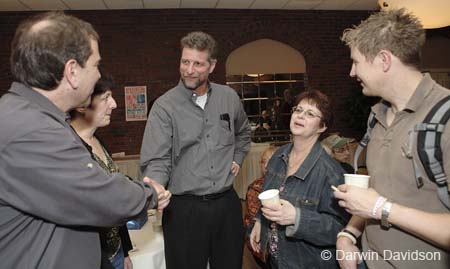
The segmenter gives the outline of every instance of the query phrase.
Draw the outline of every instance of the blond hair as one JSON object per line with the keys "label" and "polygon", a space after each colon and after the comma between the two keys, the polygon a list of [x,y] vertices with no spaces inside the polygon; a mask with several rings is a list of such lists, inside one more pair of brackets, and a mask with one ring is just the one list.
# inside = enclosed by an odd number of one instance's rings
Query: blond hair
{"label": "blond hair", "polygon": [[261,159],[262,161],[265,157],[267,160],[267,162],[270,158],[275,152],[278,148],[279,147],[275,146],[272,145],[270,146],[266,149],[265,149],[261,155]]}
{"label": "blond hair", "polygon": [[214,38],[210,35],[204,32],[198,31],[194,31],[196,32],[191,32],[182,38],[180,42],[182,50],[184,48],[194,49],[200,51],[207,51],[209,55],[209,61],[217,59],[217,44]]}
{"label": "blond hair", "polygon": [[348,46],[352,48],[357,48],[371,63],[377,54],[382,50],[388,50],[405,64],[420,69],[421,49],[425,42],[425,31],[418,18],[402,9],[383,11],[373,14],[367,19],[363,21],[357,26],[344,30],[341,40]]}

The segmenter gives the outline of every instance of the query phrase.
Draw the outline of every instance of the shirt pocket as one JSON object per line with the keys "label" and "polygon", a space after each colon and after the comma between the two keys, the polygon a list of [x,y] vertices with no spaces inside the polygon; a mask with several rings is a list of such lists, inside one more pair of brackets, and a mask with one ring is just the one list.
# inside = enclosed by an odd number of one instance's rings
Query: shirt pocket
{"label": "shirt pocket", "polygon": [[295,206],[301,208],[309,209],[311,210],[315,210],[317,207],[319,203],[318,199],[305,197],[297,197],[296,200]]}
{"label": "shirt pocket", "polygon": [[232,128],[231,119],[227,120],[223,119],[219,119],[218,134],[219,139],[218,144],[223,146],[227,146],[233,144],[234,140],[234,134],[233,136]]}

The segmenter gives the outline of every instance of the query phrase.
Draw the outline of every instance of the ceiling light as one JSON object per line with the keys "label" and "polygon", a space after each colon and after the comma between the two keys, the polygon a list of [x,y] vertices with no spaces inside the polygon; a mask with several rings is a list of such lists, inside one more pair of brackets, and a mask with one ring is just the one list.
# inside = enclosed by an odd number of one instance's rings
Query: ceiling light
{"label": "ceiling light", "polygon": [[404,8],[416,16],[420,20],[422,24],[425,29],[438,28],[445,27],[450,25],[450,0],[430,0],[426,1],[422,0],[378,0],[378,3],[382,10],[388,10]]}

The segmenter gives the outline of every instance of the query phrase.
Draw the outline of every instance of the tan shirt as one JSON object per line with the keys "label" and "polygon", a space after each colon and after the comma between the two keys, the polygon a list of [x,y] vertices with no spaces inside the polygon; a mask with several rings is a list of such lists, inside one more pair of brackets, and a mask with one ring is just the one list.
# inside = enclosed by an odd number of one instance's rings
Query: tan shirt
{"label": "tan shirt", "polygon": [[[415,159],[422,169],[422,174],[425,178],[423,187],[417,188],[413,166],[412,159],[407,158],[403,152],[409,147],[409,137],[408,132],[418,123],[422,122],[429,111],[438,101],[450,94],[449,90],[437,84],[430,76],[426,74],[403,111],[398,112],[390,126],[386,125],[386,114],[389,104],[379,103],[372,108],[378,121],[372,132],[371,139],[367,149],[367,168],[371,178],[370,185],[383,196],[405,206],[429,212],[440,213],[449,213],[445,206],[441,203],[437,195],[435,184],[428,179],[417,155],[416,140],[412,147]],[[386,231],[381,229],[379,220],[367,220],[363,239],[363,251],[372,255],[366,262],[370,268],[382,269],[387,268],[406,268],[410,269],[419,268],[450,268],[450,258],[449,254],[414,236],[394,227]],[[450,129],[447,125],[442,137],[441,145],[443,149],[444,168],[447,175],[450,175]]]}

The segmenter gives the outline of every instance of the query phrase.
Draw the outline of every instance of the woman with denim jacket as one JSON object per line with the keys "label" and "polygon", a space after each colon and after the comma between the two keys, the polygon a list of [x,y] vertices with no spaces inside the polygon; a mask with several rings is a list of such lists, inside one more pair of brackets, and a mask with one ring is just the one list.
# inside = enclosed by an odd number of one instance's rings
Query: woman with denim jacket
{"label": "woman with denim jacket", "polygon": [[280,191],[281,204],[263,206],[255,218],[256,220],[250,235],[250,241],[253,249],[258,252],[268,252],[272,268],[327,268],[338,268],[335,246],[337,233],[341,231],[349,219],[349,215],[339,207],[337,201],[333,196],[332,185],[336,186],[344,183],[343,170],[340,165],[327,154],[318,140],[319,136],[329,127],[332,121],[331,100],[324,94],[316,90],[301,93],[292,111],[290,126],[292,137],[292,143],[282,146],[272,157],[267,168],[263,190],[276,189]]}

